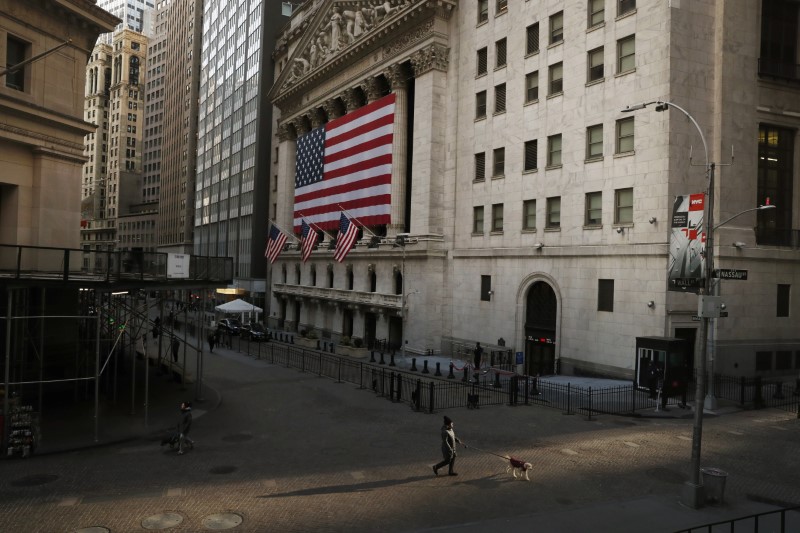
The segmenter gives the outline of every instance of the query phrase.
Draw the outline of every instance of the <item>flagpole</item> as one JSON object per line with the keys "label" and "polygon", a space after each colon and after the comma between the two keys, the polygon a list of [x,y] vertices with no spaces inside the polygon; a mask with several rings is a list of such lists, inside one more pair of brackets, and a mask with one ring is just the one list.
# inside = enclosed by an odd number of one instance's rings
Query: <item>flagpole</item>
{"label": "flagpole", "polygon": [[357,222],[364,231],[373,237],[377,237],[377,235],[370,231],[358,218],[354,216],[348,211],[339,204],[337,204],[340,208],[345,214],[349,218]]}
{"label": "flagpole", "polygon": [[282,232],[293,239],[298,243],[300,243],[300,240],[295,236],[293,232],[288,232],[282,227],[273,220],[270,219],[269,222],[276,227]]}
{"label": "flagpole", "polygon": [[[334,240],[334,238],[329,234],[320,228],[314,223],[309,221],[305,221],[311,228],[321,232],[330,240]],[[302,218],[304,221],[306,217],[302,212],[298,211],[298,213]]]}

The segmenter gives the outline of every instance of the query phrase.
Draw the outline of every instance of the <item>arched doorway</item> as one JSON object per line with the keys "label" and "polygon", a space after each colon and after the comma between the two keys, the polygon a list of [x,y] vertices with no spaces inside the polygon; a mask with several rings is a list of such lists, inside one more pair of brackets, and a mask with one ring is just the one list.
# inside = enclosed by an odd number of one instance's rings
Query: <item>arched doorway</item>
{"label": "arched doorway", "polygon": [[549,284],[543,281],[533,283],[527,293],[525,306],[526,310],[525,316],[526,374],[531,375],[546,375],[555,373],[555,353],[556,331],[558,304],[555,292]]}

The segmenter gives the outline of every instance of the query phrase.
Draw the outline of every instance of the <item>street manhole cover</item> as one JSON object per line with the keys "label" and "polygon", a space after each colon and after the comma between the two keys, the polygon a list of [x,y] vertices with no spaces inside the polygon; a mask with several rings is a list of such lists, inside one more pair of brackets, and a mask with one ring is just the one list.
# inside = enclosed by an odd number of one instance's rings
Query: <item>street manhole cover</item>
{"label": "street manhole cover", "polygon": [[10,484],[16,487],[27,487],[38,486],[50,483],[60,478],[58,475],[44,474],[34,474],[13,480]]}
{"label": "street manhole cover", "polygon": [[144,529],[153,530],[162,530],[172,528],[182,523],[183,519],[183,516],[177,513],[169,512],[153,515],[144,519],[141,524]]}
{"label": "street manhole cover", "polygon": [[686,481],[685,477],[682,473],[665,468],[655,468],[647,471],[647,474],[651,477],[663,482],[677,484],[681,484]]}
{"label": "street manhole cover", "polygon": [[74,531],[74,533],[110,533],[110,530],[107,528],[99,526],[93,526],[84,528]]}
{"label": "street manhole cover", "polygon": [[233,513],[220,513],[207,516],[202,520],[202,524],[206,529],[213,530],[223,530],[235,528],[242,523],[243,519],[240,515]]}
{"label": "street manhole cover", "polygon": [[221,438],[223,441],[230,442],[243,442],[248,441],[254,439],[252,434],[241,433],[239,434],[229,435]]}
{"label": "street manhole cover", "polygon": [[229,474],[234,472],[238,469],[234,466],[225,465],[223,466],[219,466],[211,468],[209,472],[212,474],[222,475]]}

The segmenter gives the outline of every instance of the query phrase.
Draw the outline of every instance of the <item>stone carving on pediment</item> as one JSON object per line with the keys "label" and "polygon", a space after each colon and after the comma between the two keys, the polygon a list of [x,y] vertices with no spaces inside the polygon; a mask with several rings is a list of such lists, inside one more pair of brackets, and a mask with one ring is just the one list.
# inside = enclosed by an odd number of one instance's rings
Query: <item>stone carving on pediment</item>
{"label": "stone carving on pediment", "polygon": [[411,57],[411,61],[414,71],[414,76],[418,77],[431,70],[438,70],[446,72],[448,65],[448,58],[449,48],[439,43],[434,43],[425,47],[414,53]]}
{"label": "stone carving on pediment", "polygon": [[434,22],[431,18],[423,24],[415,28],[411,31],[402,35],[383,48],[383,58],[393,58],[401,51],[415,43],[425,39],[431,34],[434,26]]}
{"label": "stone carving on pediment", "polygon": [[315,29],[309,28],[308,31],[314,32],[305,49],[293,57],[289,66],[290,72],[285,83],[287,87],[294,84],[314,70],[329,61],[379,28],[395,15],[411,6],[416,0],[341,0],[334,3],[325,15],[321,17],[323,23]]}

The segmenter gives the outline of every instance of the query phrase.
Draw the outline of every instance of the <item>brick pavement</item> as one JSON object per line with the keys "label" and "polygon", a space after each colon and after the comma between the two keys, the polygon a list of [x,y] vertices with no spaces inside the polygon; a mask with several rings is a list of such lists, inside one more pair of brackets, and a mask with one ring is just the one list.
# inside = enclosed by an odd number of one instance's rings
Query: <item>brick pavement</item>
{"label": "brick pavement", "polygon": [[[90,526],[103,526],[115,532],[140,531],[143,518],[172,510],[184,518],[172,531],[203,531],[202,518],[221,512],[239,513],[244,522],[231,531],[376,531],[393,532],[442,530],[569,531],[664,531],[800,502],[797,450],[800,426],[792,414],[773,410],[747,411],[704,420],[703,463],[729,471],[725,505],[693,511],[677,504],[683,481],[689,478],[692,420],[601,417],[595,422],[542,407],[491,407],[478,410],[448,410],[461,439],[481,449],[523,457],[535,465],[531,483],[512,480],[500,458],[467,448],[457,458],[458,478],[433,477],[429,466],[439,460],[439,431],[442,413],[421,414],[356,387],[277,366],[223,349],[206,360],[207,383],[223,395],[219,406],[197,419],[192,432],[198,447],[180,458],[147,438],[82,451],[0,462],[0,531],[71,531]],[[14,486],[32,475],[56,475],[56,480],[37,486]]]}

